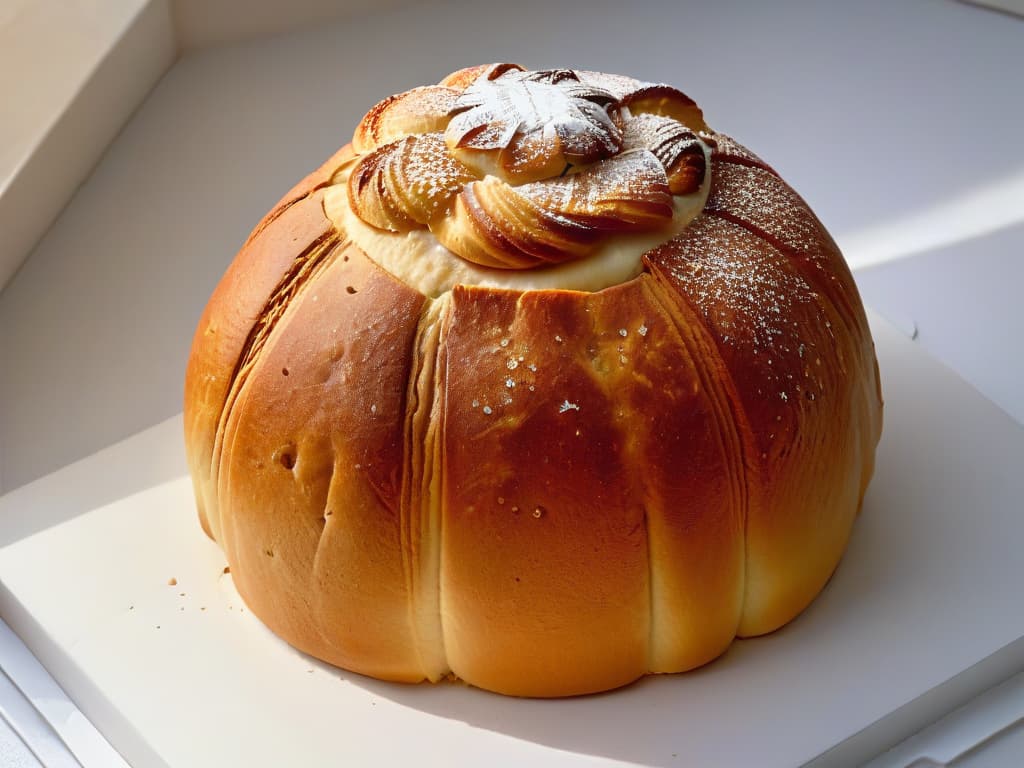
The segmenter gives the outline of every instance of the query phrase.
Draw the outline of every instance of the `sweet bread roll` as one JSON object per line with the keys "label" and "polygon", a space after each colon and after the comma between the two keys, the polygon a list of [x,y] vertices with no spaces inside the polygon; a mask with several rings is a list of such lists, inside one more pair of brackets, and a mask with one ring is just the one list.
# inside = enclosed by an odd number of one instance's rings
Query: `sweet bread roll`
{"label": "sweet bread roll", "polygon": [[720,655],[735,638],[769,633],[799,614],[823,587],[841,557],[873,468],[883,411],[873,344],[856,288],[838,248],[802,199],[763,161],[731,139],[710,129],[695,102],[673,87],[587,71],[534,71],[503,64],[460,70],[434,85],[386,99],[369,111],[348,145],[292,190],[256,227],[212,295],[196,331],[185,386],[185,438],[202,526],[223,547],[238,590],[255,614],[291,645],[340,667],[387,680],[415,682],[453,677],[492,691],[522,696],[564,696],[615,688],[646,674],[690,670]]}

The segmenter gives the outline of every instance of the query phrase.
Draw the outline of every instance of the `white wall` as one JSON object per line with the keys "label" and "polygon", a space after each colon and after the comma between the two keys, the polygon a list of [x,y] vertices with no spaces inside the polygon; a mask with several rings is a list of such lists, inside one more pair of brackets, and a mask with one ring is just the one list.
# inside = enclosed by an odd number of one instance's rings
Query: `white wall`
{"label": "white wall", "polygon": [[174,60],[175,48],[167,0],[6,0],[0,3],[0,291],[90,170],[152,85]]}

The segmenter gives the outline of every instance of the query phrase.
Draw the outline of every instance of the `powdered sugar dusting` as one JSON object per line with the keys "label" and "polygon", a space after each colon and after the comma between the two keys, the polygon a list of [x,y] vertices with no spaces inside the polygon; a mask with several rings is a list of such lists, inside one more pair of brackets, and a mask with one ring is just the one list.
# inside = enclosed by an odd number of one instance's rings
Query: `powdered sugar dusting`
{"label": "powdered sugar dusting", "polygon": [[700,142],[693,132],[676,120],[665,116],[649,114],[640,114],[622,119],[623,145],[625,149],[648,149],[653,153],[668,173],[670,189],[674,194],[687,194],[697,189],[703,181],[705,173],[705,156]]}
{"label": "powdered sugar dusting", "polygon": [[684,235],[652,253],[649,258],[663,267],[671,277],[683,286],[687,295],[726,344],[752,346],[754,351],[797,350],[802,343],[792,321],[796,306],[815,302],[815,292],[798,273],[782,269],[779,264],[766,256],[763,242],[744,232],[735,225],[706,215],[698,217]]}
{"label": "powdered sugar dusting", "polygon": [[632,77],[615,74],[584,70],[578,70],[577,74],[583,82],[608,91],[620,100],[629,94],[652,85],[652,83],[641,81]]}
{"label": "powdered sugar dusting", "polygon": [[349,181],[349,194],[356,213],[370,225],[390,231],[403,231],[426,226],[429,221],[448,212],[453,198],[473,176],[472,172],[452,157],[439,133],[409,136],[381,147],[366,155],[355,168]]}
{"label": "powdered sugar dusting", "polygon": [[824,257],[822,245],[829,241],[816,220],[796,193],[775,175],[763,169],[725,162],[715,163],[715,175],[705,210],[724,213],[755,229],[762,235],[790,250],[796,251],[806,256]]}
{"label": "powdered sugar dusting", "polygon": [[493,80],[482,77],[467,88],[455,103],[451,111],[453,117],[446,130],[448,146],[484,150],[495,150],[507,148],[517,136],[529,140],[533,134],[541,133],[545,140],[535,145],[535,151],[562,152],[591,161],[614,154],[621,148],[621,135],[604,108],[616,99],[603,89],[584,85],[571,70],[547,70],[536,72],[510,71]]}
{"label": "powdered sugar dusting", "polygon": [[849,290],[852,280],[837,246],[799,195],[772,171],[756,166],[730,161],[714,162],[714,178],[706,205],[707,211],[731,220],[771,243],[789,256],[796,267],[824,293],[853,328],[863,321],[855,310],[858,300]]}
{"label": "powdered sugar dusting", "polygon": [[715,133],[713,137],[714,141],[714,148],[712,154],[712,160],[723,160],[762,168],[774,173],[770,166],[754,153],[725,134]]}
{"label": "powdered sugar dusting", "polygon": [[565,216],[589,220],[593,225],[620,228],[630,224],[645,226],[672,218],[672,202],[665,169],[652,152],[645,150],[634,150],[595,164],[577,174],[516,187],[514,193],[546,209]]}
{"label": "powdered sugar dusting", "polygon": [[[708,148],[680,123],[679,109],[697,109],[689,98],[669,86],[656,86],[629,78],[563,70],[524,71],[508,64],[488,67],[461,93],[445,85],[415,89],[379,103],[356,132],[371,145],[385,135],[403,136],[360,157],[348,177],[348,203],[354,216],[376,229],[398,234],[427,228],[444,248],[470,263],[489,269],[516,270],[555,265],[594,254],[610,235],[663,234],[666,239],[679,232],[693,214],[677,221],[679,207],[699,210],[709,186],[703,182]],[[645,114],[632,115],[621,99],[640,98],[635,107]],[[623,151],[623,126],[630,129],[631,146]],[[596,84],[603,77],[613,91]]]}
{"label": "powdered sugar dusting", "polygon": [[449,121],[448,115],[459,94],[455,89],[437,85],[415,88],[383,100],[370,109],[360,123],[355,133],[354,142],[357,151],[366,152],[378,146],[392,142],[405,136],[443,130]]}

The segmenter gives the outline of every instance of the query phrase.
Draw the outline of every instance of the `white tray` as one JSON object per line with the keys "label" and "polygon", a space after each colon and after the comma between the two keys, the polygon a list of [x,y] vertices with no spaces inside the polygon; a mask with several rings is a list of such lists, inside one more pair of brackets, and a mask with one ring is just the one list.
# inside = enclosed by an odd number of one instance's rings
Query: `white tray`
{"label": "white tray", "polygon": [[875,330],[886,398],[886,424],[876,475],[845,559],[824,593],[801,618],[772,636],[736,643],[722,659],[692,674],[648,679],[619,692],[571,700],[539,701],[511,699],[452,684],[413,686],[382,683],[323,665],[288,648],[246,611],[223,572],[224,558],[198,527],[179,452],[180,420],[171,421],[0,499],[0,612],[116,748],[135,766],[405,765],[741,765],[852,764],[863,760],[1024,665],[1023,558],[1018,556],[1024,527],[1024,429],[876,316]]}

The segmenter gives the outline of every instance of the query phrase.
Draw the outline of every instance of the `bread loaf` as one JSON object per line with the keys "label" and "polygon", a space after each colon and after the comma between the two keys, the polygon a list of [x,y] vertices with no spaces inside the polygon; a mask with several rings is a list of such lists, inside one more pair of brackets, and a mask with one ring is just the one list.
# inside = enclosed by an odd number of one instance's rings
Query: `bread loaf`
{"label": "bread loaf", "polygon": [[734,639],[768,633],[799,615],[826,583],[842,554],[873,469],[883,410],[873,344],[856,287],[838,248],[802,199],[762,159],[708,126],[695,102],[673,87],[587,71],[530,71],[505,63],[460,70],[439,83],[386,99],[369,111],[349,144],[299,184],[259,223],[221,280],[198,323],[185,383],[185,439],[202,528],[222,546],[239,592],[256,615],[288,643],[329,663],[377,678],[413,682],[454,677],[491,691],[524,696],[563,696],[611,689],[647,674],[690,670],[720,655]]}

